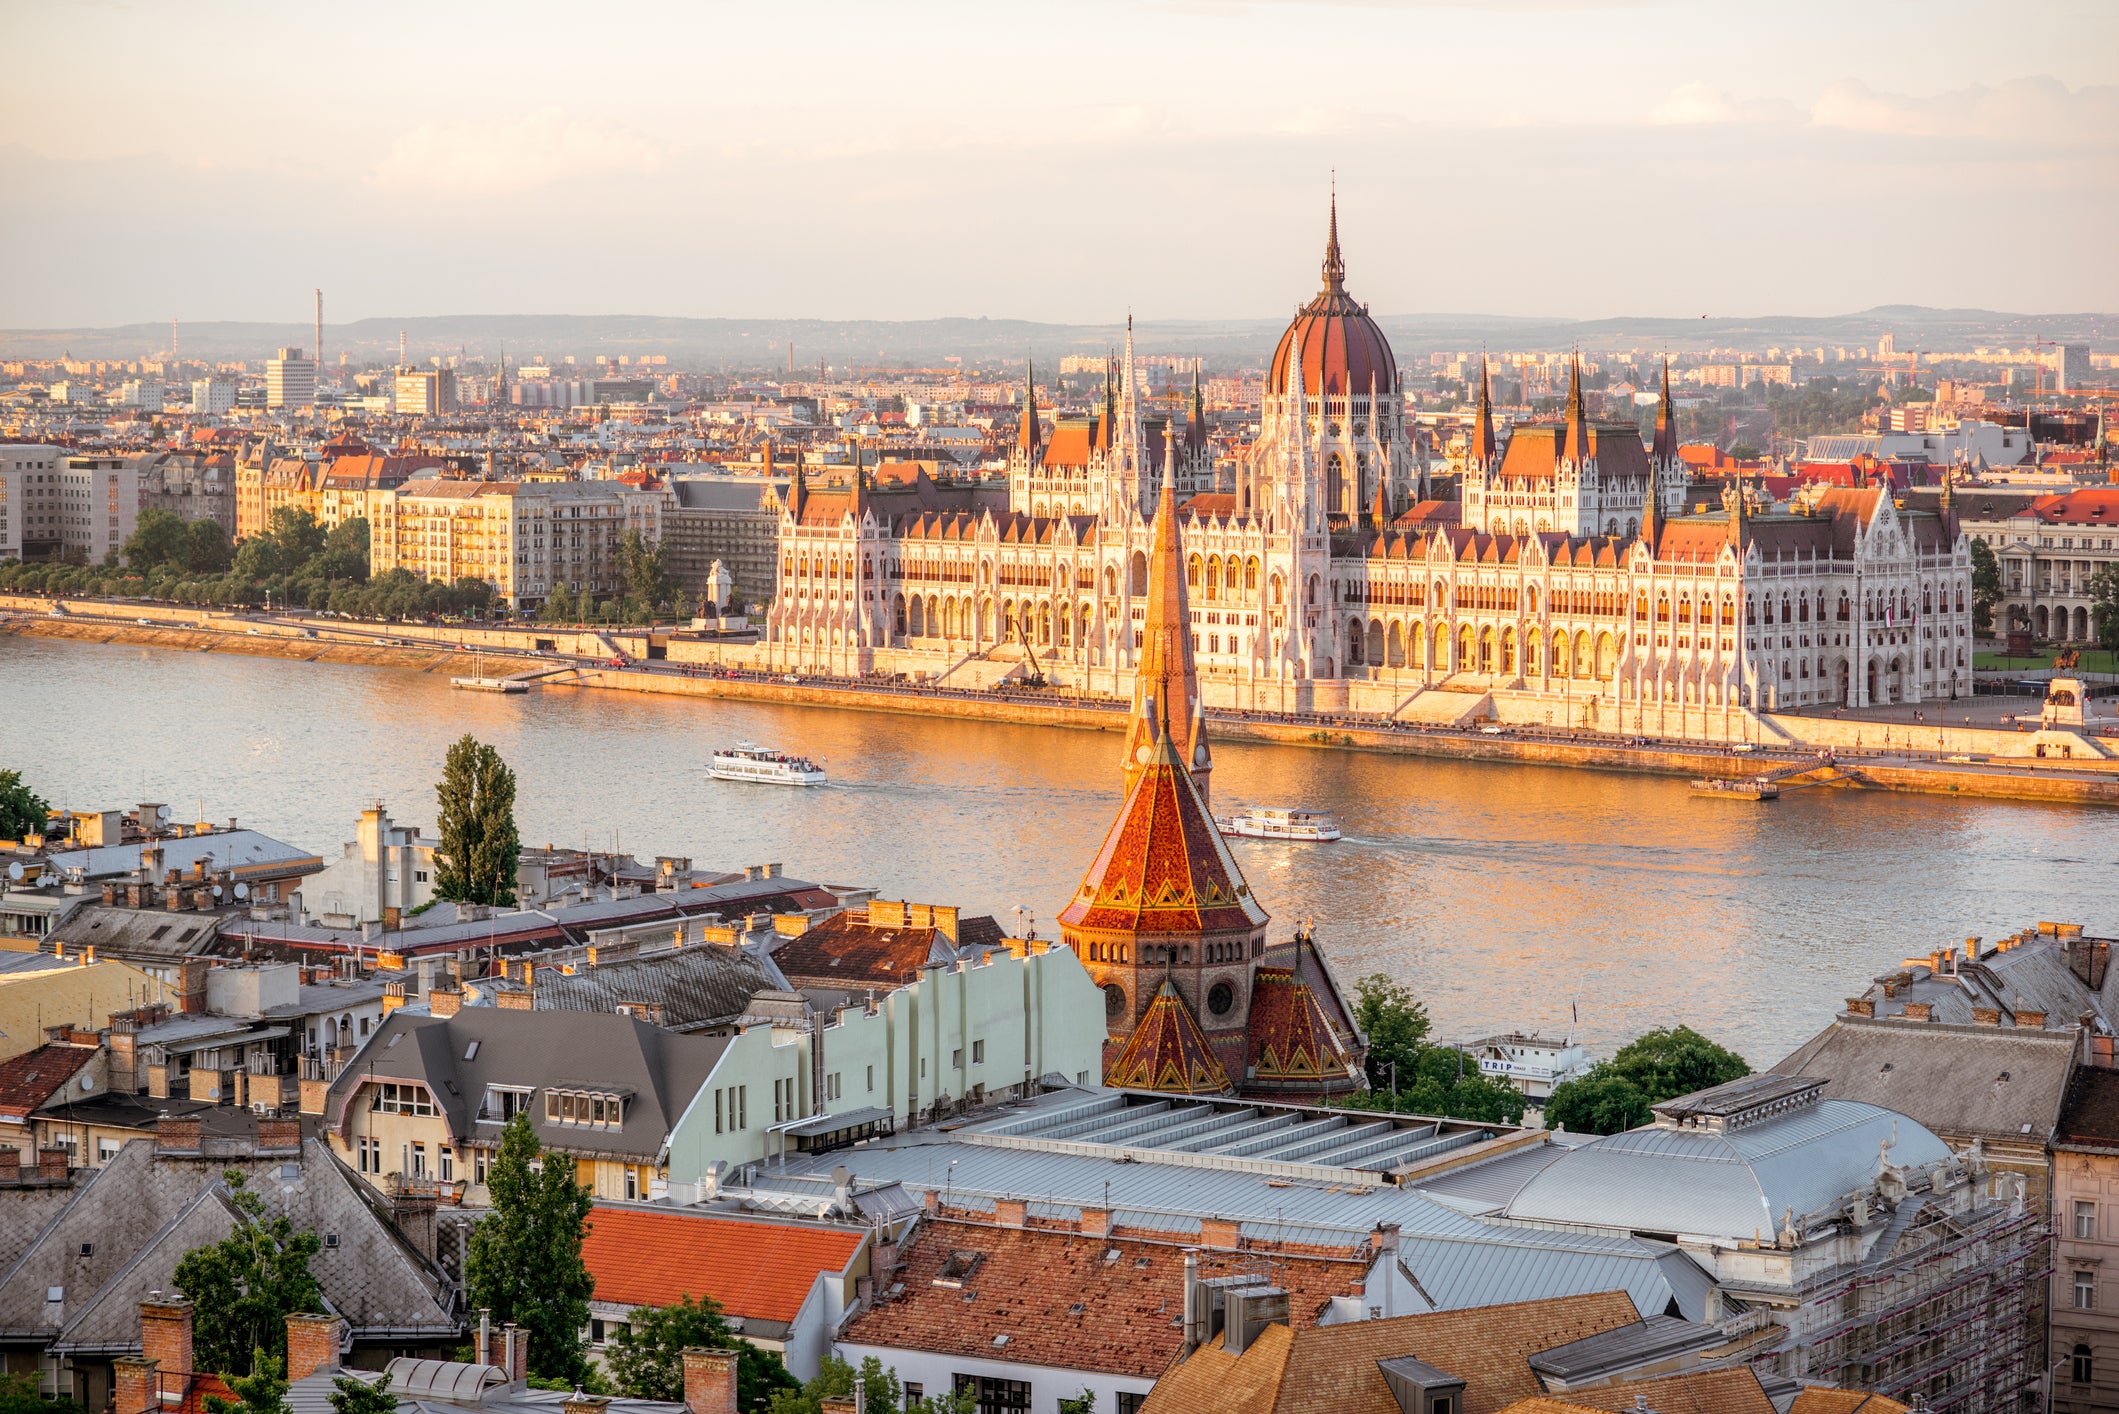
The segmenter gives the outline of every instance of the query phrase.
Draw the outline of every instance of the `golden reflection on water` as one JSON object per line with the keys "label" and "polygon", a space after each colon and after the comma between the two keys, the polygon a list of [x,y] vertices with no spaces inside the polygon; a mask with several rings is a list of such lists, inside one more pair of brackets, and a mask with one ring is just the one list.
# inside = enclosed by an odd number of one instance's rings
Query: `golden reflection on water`
{"label": "golden reflection on water", "polygon": [[[2054,916],[2119,929],[2119,815],[2093,810],[1810,789],[1767,805],[1692,799],[1682,781],[1592,772],[1218,744],[1215,805],[1300,804],[1335,811],[1347,838],[1329,847],[1236,840],[1235,854],[1280,932],[1307,917],[1344,980],[1385,970],[1424,996],[1443,1037],[1516,1027],[1563,1030],[1577,1002],[1583,1035],[1600,1051],[1649,1026],[1688,1022],[1767,1064],[1814,1031],[1876,971],[1936,946]],[[230,817],[334,857],[360,809],[381,798],[398,819],[433,825],[433,782],[448,742],[467,730],[495,744],[517,770],[523,840],[688,856],[704,867],[782,861],[793,875],[990,912],[1012,927],[1017,905],[1044,931],[1078,882],[1118,803],[1117,735],[891,715],[558,690],[513,697],[454,692],[440,675],[0,637],[0,765],[19,768],[56,803],[80,806],[167,800],[176,816]],[[825,757],[834,784],[817,792],[711,782],[702,773],[708,752],[742,738]]]}

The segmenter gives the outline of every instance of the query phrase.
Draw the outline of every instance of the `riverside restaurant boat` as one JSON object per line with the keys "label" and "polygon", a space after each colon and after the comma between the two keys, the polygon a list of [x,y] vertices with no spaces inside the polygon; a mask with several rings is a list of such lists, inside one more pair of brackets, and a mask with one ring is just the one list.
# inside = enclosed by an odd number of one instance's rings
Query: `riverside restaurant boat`
{"label": "riverside restaurant boat", "polygon": [[739,742],[733,747],[715,752],[710,761],[709,777],[722,780],[804,786],[821,786],[827,784],[827,774],[821,767],[807,758],[788,754],[746,742]]}
{"label": "riverside restaurant boat", "polygon": [[1251,808],[1216,822],[1223,834],[1243,837],[1308,842],[1331,842],[1343,838],[1335,818],[1326,813],[1295,809]]}
{"label": "riverside restaurant boat", "polygon": [[1778,798],[1780,787],[1778,783],[1761,777],[1749,777],[1734,779],[1710,778],[1694,779],[1691,783],[1691,794],[1702,797],[1753,802],[1771,801]]}

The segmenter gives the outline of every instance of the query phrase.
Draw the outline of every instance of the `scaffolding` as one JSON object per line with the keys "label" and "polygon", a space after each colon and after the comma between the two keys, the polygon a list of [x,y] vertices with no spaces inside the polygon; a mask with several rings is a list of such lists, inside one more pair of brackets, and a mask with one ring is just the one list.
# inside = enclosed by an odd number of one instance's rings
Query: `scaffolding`
{"label": "scaffolding", "polygon": [[[1908,1193],[1866,1259],[1834,1265],[1814,1273],[1792,1292],[1800,1303],[1781,1338],[1748,1354],[1746,1363],[1796,1377],[1874,1391],[1910,1404],[1918,1396],[1929,1409],[1992,1414],[2023,1408],[2043,1369],[2046,1281],[2050,1271],[2050,1236],[2041,1213],[1992,1200],[1957,1215]],[[1805,1315],[1822,1322],[1814,1329],[1802,1330]]]}

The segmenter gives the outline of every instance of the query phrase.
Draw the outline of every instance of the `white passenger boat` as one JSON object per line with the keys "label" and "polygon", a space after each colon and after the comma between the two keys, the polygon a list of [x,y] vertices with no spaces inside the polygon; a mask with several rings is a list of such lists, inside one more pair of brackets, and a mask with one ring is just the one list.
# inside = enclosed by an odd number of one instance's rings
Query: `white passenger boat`
{"label": "white passenger boat", "polygon": [[807,758],[788,754],[746,742],[739,742],[736,746],[715,752],[711,759],[709,773],[713,779],[804,786],[820,786],[827,783],[827,774],[821,767]]}
{"label": "white passenger boat", "polygon": [[1310,842],[1331,842],[1343,838],[1334,817],[1326,813],[1295,809],[1251,808],[1216,823],[1224,834],[1254,838]]}

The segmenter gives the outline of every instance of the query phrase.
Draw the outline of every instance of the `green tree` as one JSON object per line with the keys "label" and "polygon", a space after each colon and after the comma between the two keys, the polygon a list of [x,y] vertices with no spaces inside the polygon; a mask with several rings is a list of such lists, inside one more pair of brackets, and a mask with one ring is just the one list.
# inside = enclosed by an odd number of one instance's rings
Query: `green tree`
{"label": "green tree", "polygon": [[391,1377],[386,1373],[378,1382],[371,1383],[342,1374],[334,1377],[332,1391],[328,1397],[333,1414],[397,1414],[397,1397],[389,1391]]}
{"label": "green tree", "polygon": [[578,621],[579,612],[574,593],[569,585],[561,583],[554,586],[537,616],[541,623],[569,623]]}
{"label": "green tree", "polygon": [[1631,1082],[1653,1104],[1738,1079],[1752,1073],[1747,1062],[1739,1055],[1716,1044],[1692,1029],[1683,1025],[1649,1031],[1622,1048],[1606,1063],[1612,1072]]}
{"label": "green tree", "polygon": [[615,1392],[631,1398],[680,1402],[684,1391],[682,1352],[689,1348],[734,1348],[738,1353],[738,1403],[745,1410],[764,1406],[776,1392],[800,1388],[777,1353],[764,1351],[734,1335],[725,1321],[720,1305],[711,1298],[694,1301],[688,1293],[673,1305],[636,1309],[618,1329],[606,1350],[605,1365]]}
{"label": "green tree", "polygon": [[518,1113],[503,1130],[500,1149],[487,1174],[492,1210],[473,1230],[465,1263],[464,1283],[469,1307],[489,1308],[496,1323],[513,1321],[530,1332],[529,1359],[532,1374],[578,1382],[588,1378],[589,1368],[583,1343],[593,1282],[581,1255],[592,1200],[587,1189],[576,1183],[574,1162],[562,1154],[545,1154],[526,1113]]}
{"label": "green tree", "polygon": [[440,807],[440,847],[436,853],[435,895],[442,899],[490,905],[513,905],[520,841],[513,815],[516,791],[515,775],[495,750],[467,734],[450,747],[437,791]]}
{"label": "green tree", "polygon": [[1058,1414],[1094,1414],[1096,1401],[1094,1391],[1085,1387],[1080,1395],[1072,1398],[1062,1397],[1058,1403]]}
{"label": "green tree", "polygon": [[316,1232],[296,1229],[288,1216],[266,1217],[263,1201],[246,1189],[242,1172],[228,1169],[222,1176],[234,1214],[234,1230],[219,1242],[190,1250],[177,1264],[174,1282],[195,1304],[194,1357],[197,1368],[229,1376],[249,1374],[258,1356],[283,1359],[286,1349],[285,1317],[292,1313],[322,1311],[321,1292],[308,1264],[322,1246]]}
{"label": "green tree", "polygon": [[211,1414],[289,1414],[285,1396],[289,1383],[284,1377],[285,1359],[260,1350],[255,1353],[252,1370],[248,1375],[223,1375],[224,1381],[238,1397],[234,1402],[209,1395],[205,1402]]}
{"label": "green tree", "polygon": [[1599,1135],[1614,1134],[1648,1123],[1651,1118],[1648,1098],[1631,1082],[1599,1065],[1582,1077],[1556,1086],[1543,1109],[1547,1127]]}
{"label": "green tree", "polygon": [[666,565],[664,547],[659,543],[650,545],[637,530],[626,530],[620,540],[618,559],[628,617],[640,620],[651,618],[656,608],[670,601],[676,588]]}
{"label": "green tree", "polygon": [[272,512],[267,533],[278,545],[283,566],[288,573],[298,573],[324,550],[328,531],[312,512],[305,508],[279,507]]}
{"label": "green tree", "polygon": [[80,1407],[69,1400],[41,1394],[39,1377],[33,1373],[11,1374],[0,1373],[0,1414],[82,1414]]}
{"label": "green tree", "polygon": [[2107,565],[2093,574],[2087,586],[2093,605],[2091,612],[2094,628],[2102,645],[2108,649],[2119,649],[2119,566]]}
{"label": "green tree", "polygon": [[175,514],[159,508],[148,508],[138,512],[134,531],[126,540],[122,548],[123,561],[131,568],[144,571],[163,565],[184,565],[189,561],[190,533],[185,522]]}
{"label": "green tree", "polygon": [[208,517],[191,522],[188,528],[185,555],[185,566],[193,574],[225,574],[232,568],[234,552],[226,529],[215,519]]}
{"label": "green tree", "polygon": [[1970,543],[1975,631],[1984,634],[1993,633],[1993,610],[2002,598],[2001,575],[1997,557],[1983,538],[1971,537]]}
{"label": "green tree", "polygon": [[[859,1384],[864,1407],[871,1410],[898,1410],[903,1404],[902,1388],[894,1369],[884,1367],[876,1356],[866,1356],[858,1369],[834,1353],[823,1356],[818,1375],[796,1387],[783,1388],[772,1394],[766,1407],[769,1414],[819,1414],[823,1399],[851,1396]],[[943,1408],[929,1400],[911,1408],[922,1411]]]}
{"label": "green tree", "polygon": [[1424,1050],[1431,1024],[1424,1007],[1408,988],[1377,972],[1356,981],[1355,1022],[1368,1041],[1367,1074],[1371,1087],[1387,1094],[1392,1086],[1393,1064],[1401,1082],[1409,1084]]}
{"label": "green tree", "polygon": [[926,1397],[913,1408],[914,1414],[978,1414],[979,1406],[975,1387],[967,1384],[946,1392],[940,1392]]}
{"label": "green tree", "polygon": [[309,572],[318,578],[364,581],[369,577],[370,557],[370,522],[364,517],[352,517],[329,529],[319,553],[308,565]]}
{"label": "green tree", "polygon": [[19,770],[0,769],[0,839],[20,841],[26,835],[43,833],[47,828],[51,811],[48,803],[25,784]]}

